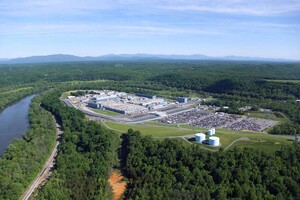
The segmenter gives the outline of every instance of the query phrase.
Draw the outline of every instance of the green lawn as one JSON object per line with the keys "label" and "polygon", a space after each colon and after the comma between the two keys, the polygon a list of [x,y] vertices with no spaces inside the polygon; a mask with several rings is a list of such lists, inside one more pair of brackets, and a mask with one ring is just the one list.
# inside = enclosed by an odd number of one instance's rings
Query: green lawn
{"label": "green lawn", "polygon": [[235,147],[239,147],[243,148],[247,147],[248,148],[258,148],[264,151],[269,152],[273,152],[280,149],[283,145],[292,144],[292,143],[293,142],[288,139],[283,139],[285,138],[280,139],[274,138],[269,138],[265,140],[260,140],[260,141],[256,139],[257,140],[244,141],[240,141],[232,145],[230,148],[231,149]]}
{"label": "green lawn", "polygon": [[209,130],[205,128],[199,128],[191,125],[185,124],[179,124],[179,127],[182,128],[191,129],[195,130],[199,132],[205,132]]}
{"label": "green lawn", "polygon": [[277,136],[264,133],[249,133],[237,132],[224,129],[219,129],[221,130],[217,130],[216,136],[220,137],[220,139],[223,149],[227,146],[233,141],[241,137],[246,137],[250,139],[250,141],[239,141],[233,144],[229,149],[231,149],[235,147],[235,146],[246,147],[260,148],[261,149],[270,151],[274,151],[278,149],[283,145],[290,144],[293,142],[288,139]]}
{"label": "green lawn", "polygon": [[171,124],[163,123],[155,121],[147,121],[149,122],[145,122],[142,124],[154,126],[171,127],[177,127],[177,124]]}
{"label": "green lawn", "polygon": [[[220,129],[222,128],[216,130],[216,136],[220,138],[221,148],[225,148],[233,142],[233,141],[242,137],[246,137],[250,139],[249,141],[239,141],[233,144],[229,149],[233,149],[235,146],[240,147],[247,147],[258,148],[267,151],[272,152],[281,148],[282,145],[290,144],[293,142],[288,139],[283,138],[279,136],[276,136],[264,133],[253,133],[234,131],[227,129]],[[146,125],[141,124],[135,125],[124,124],[107,121],[105,123],[111,128],[118,130],[122,132],[126,132],[130,127],[134,130],[139,130],[142,135],[150,135],[157,139],[161,140],[165,137],[172,136],[181,136],[185,135],[194,134],[198,132],[204,132],[208,129],[201,129],[188,125],[180,125],[180,127],[190,130],[183,130],[178,128],[176,124],[172,124],[174,127],[158,126],[162,124],[158,122],[147,122]],[[204,148],[214,150],[219,150],[220,147],[212,147],[202,144],[196,143],[194,144],[200,145]],[[182,141],[185,145],[189,145],[186,141]],[[206,137],[208,140],[209,136]]]}
{"label": "green lawn", "polygon": [[288,83],[300,83],[300,80],[268,80],[266,81],[275,82]]}
{"label": "green lawn", "polygon": [[277,120],[277,117],[271,112],[266,112],[252,111],[248,111],[250,112],[246,112],[245,115],[251,117],[263,118],[268,119]]}
{"label": "green lawn", "polygon": [[65,92],[62,94],[62,98],[65,99],[69,96],[70,96],[70,92]]}
{"label": "green lawn", "polygon": [[[260,118],[268,119],[278,121],[280,123],[284,123],[289,121],[289,119],[287,118],[279,112],[264,112],[254,111],[250,111],[245,113],[245,116],[251,117]],[[267,129],[266,131],[268,131]]]}
{"label": "green lawn", "polygon": [[128,129],[131,128],[134,130],[138,130],[140,131],[142,135],[150,135],[154,137],[160,137],[175,136],[179,136],[193,134],[197,132],[198,131],[192,130],[182,130],[178,128],[174,127],[160,127],[152,126],[138,125],[124,124],[108,121],[107,121],[104,123],[110,127],[110,128],[118,130],[123,132],[127,132]]}
{"label": "green lawn", "polygon": [[102,110],[90,108],[89,109],[97,113],[106,115],[111,116],[117,116],[121,114],[119,113],[114,112],[112,111],[106,110]]}

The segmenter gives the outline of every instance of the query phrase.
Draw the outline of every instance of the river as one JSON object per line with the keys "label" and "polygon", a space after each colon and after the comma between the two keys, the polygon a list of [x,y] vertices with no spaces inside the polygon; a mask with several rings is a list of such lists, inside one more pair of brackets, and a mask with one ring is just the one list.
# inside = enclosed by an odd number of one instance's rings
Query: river
{"label": "river", "polygon": [[0,157],[4,153],[11,141],[16,138],[22,138],[23,134],[29,129],[29,108],[31,101],[34,96],[35,95],[31,95],[8,107],[1,112],[0,113]]}

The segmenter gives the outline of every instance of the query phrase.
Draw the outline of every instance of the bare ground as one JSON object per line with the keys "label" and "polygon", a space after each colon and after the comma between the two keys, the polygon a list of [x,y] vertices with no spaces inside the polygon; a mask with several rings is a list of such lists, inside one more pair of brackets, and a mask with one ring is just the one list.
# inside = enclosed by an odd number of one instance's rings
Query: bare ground
{"label": "bare ground", "polygon": [[108,180],[111,186],[113,191],[114,197],[113,199],[116,200],[120,199],[120,198],[125,191],[126,187],[126,183],[127,182],[123,181],[123,177],[119,172],[115,171],[113,171],[109,179]]}

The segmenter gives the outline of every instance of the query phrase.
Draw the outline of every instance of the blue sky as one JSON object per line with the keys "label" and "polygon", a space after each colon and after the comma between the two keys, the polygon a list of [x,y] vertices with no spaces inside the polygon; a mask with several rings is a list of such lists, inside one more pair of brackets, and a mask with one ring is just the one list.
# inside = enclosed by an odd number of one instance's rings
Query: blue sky
{"label": "blue sky", "polygon": [[230,55],[264,57],[300,59],[300,0],[169,0],[78,0],[0,0],[0,58],[8,58],[61,53],[82,56],[95,56],[107,54],[138,53],[165,54],[203,54],[211,56],[225,56]]}

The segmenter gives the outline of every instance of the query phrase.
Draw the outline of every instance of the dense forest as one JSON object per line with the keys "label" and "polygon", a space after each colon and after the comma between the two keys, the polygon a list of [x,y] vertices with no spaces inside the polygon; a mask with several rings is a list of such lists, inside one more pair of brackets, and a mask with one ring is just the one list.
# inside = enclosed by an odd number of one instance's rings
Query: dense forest
{"label": "dense forest", "polygon": [[99,124],[91,121],[86,121],[82,112],[66,106],[59,100],[60,92],[51,92],[42,100],[42,106],[58,118],[60,119],[64,132],[61,145],[60,145],[54,173],[50,180],[38,194],[37,199],[75,199],[79,200],[92,199],[107,199],[111,198],[111,192],[107,182],[109,171],[113,164],[114,158],[116,157],[115,152],[118,139],[116,135],[110,131],[101,127]]}
{"label": "dense forest", "polygon": [[24,136],[24,139],[17,139],[13,141],[0,159],[0,199],[5,199],[9,200],[14,199],[18,199],[35,178],[50,155],[54,146],[56,137],[56,132],[54,120],[51,114],[39,106],[42,97],[39,96],[34,98],[33,102],[31,103],[29,115],[30,115],[30,124],[31,126]]}
{"label": "dense forest", "polygon": [[162,141],[154,140],[150,137],[142,137],[138,131],[136,132],[129,130],[127,134],[122,135],[123,138],[121,156],[123,162],[122,169],[124,173],[129,179],[125,196],[125,199],[182,199],[186,200],[201,199],[292,199],[300,199],[300,188],[299,184],[300,180],[300,145],[295,145],[284,147],[279,151],[273,154],[264,152],[254,149],[245,148],[245,149],[236,148],[232,150],[223,152],[211,153],[203,150],[197,145],[186,147],[176,140],[166,139]]}
{"label": "dense forest", "polygon": [[[263,62],[229,61],[161,61],[142,62],[136,61],[120,61],[64,63],[2,65],[0,68],[0,109],[12,102],[20,98],[29,93],[42,91],[51,88],[56,88],[65,85],[75,85],[83,81],[91,83],[96,80],[110,80],[111,82],[106,84],[108,88],[117,85],[124,90],[137,91],[151,93],[156,93],[163,96],[170,96],[167,91],[172,91],[173,96],[178,91],[178,95],[193,92],[203,96],[212,96],[224,102],[224,104],[230,104],[236,107],[242,105],[250,105],[273,109],[273,110],[283,112],[293,121],[300,124],[300,104],[294,100],[300,99],[300,83],[292,80],[300,80],[300,64],[296,63],[269,63]],[[13,95],[7,95],[6,91],[15,91],[6,87],[24,88],[20,92]]]}
{"label": "dense forest", "polygon": [[[273,134],[291,134],[300,133],[300,104],[295,101],[300,98],[300,63],[280,63],[219,61],[160,61],[144,62],[120,61],[116,62],[103,62],[2,65],[0,69],[0,111],[8,105],[30,94],[42,94],[35,98],[30,109],[31,128],[24,136],[24,140],[15,140],[0,160],[0,199],[18,199],[42,167],[55,142],[55,129],[52,114],[61,122],[64,131],[54,171],[49,181],[38,193],[37,199],[111,199],[111,191],[106,181],[112,166],[117,166],[115,150],[119,141],[116,134],[93,122],[87,120],[81,112],[64,105],[59,99],[63,91],[98,89],[111,89],[128,92],[147,93],[174,99],[179,96],[189,96],[212,97],[213,100],[205,103],[221,106],[229,106],[228,112],[240,114],[239,107],[249,105],[257,108],[268,108],[285,114],[292,121],[277,126],[269,132]],[[235,149],[231,151],[209,153],[194,146],[186,147],[175,140],[156,141],[148,137],[143,137],[131,130],[122,136],[121,168],[128,179],[128,189],[125,195],[125,199],[262,199],[299,199],[300,166],[299,145],[286,147],[274,154],[263,152],[253,149]]]}

